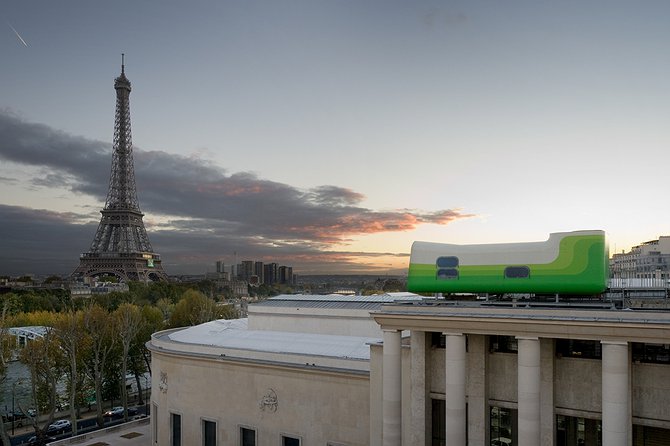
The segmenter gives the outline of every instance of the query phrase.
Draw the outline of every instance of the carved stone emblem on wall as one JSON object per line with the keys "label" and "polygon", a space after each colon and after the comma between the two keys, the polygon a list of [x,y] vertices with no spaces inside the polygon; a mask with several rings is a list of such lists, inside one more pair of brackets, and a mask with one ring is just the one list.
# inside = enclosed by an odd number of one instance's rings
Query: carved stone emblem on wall
{"label": "carved stone emblem on wall", "polygon": [[263,411],[276,412],[278,407],[278,400],[276,392],[273,389],[269,388],[262,397],[259,403],[260,409]]}
{"label": "carved stone emblem on wall", "polygon": [[162,393],[167,393],[168,387],[168,377],[167,372],[160,371],[160,379],[159,388]]}

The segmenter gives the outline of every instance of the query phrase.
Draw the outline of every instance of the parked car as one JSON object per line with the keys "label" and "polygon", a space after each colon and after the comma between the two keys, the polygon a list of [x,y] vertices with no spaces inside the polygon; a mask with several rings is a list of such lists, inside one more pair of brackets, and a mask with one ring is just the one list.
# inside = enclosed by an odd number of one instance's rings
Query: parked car
{"label": "parked car", "polygon": [[17,426],[22,426],[23,422],[26,417],[26,416],[22,411],[18,410],[17,410],[13,413],[9,412],[2,414],[2,421],[5,422],[10,422],[14,421]]}
{"label": "parked car", "polygon": [[[121,406],[117,406],[109,410],[104,413],[104,417],[118,418],[122,418],[123,416],[123,407]],[[137,408],[133,407],[128,407],[128,417],[137,415],[138,411]]]}
{"label": "parked car", "polygon": [[48,426],[46,431],[47,435],[59,434],[71,430],[71,421],[63,419],[55,422]]}

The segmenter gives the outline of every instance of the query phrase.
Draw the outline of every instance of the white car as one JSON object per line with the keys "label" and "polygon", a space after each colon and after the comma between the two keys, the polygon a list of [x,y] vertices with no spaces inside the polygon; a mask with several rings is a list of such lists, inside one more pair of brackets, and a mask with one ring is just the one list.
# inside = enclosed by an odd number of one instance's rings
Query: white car
{"label": "white car", "polygon": [[[106,411],[103,415],[104,417],[119,418],[123,417],[124,408],[122,406],[118,406]],[[137,408],[133,407],[128,407],[128,416],[133,416],[137,415],[138,411]]]}
{"label": "white car", "polygon": [[63,419],[55,422],[49,425],[46,432],[49,435],[55,433],[63,433],[71,429],[71,421]]}

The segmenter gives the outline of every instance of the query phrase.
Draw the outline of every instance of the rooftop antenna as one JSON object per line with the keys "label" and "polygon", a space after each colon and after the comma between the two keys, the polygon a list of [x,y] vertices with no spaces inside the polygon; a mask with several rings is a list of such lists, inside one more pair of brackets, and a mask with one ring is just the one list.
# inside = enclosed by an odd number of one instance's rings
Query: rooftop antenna
{"label": "rooftop antenna", "polygon": [[122,54],[122,74],[124,74],[124,56],[125,56],[123,52]]}

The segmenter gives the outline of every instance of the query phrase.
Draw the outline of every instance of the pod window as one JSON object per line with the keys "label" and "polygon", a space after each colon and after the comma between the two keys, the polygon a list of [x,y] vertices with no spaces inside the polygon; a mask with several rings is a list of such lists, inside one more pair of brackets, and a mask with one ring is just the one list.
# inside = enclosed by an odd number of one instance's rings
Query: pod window
{"label": "pod window", "polygon": [[459,261],[458,257],[452,256],[444,256],[438,258],[436,263],[438,268],[457,268],[459,265]]}
{"label": "pod window", "polygon": [[457,279],[459,275],[458,270],[455,268],[440,268],[437,272],[437,279]]}
{"label": "pod window", "polygon": [[504,274],[505,278],[530,278],[530,268],[527,266],[509,266],[505,268]]}

